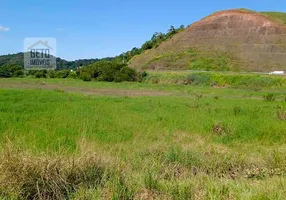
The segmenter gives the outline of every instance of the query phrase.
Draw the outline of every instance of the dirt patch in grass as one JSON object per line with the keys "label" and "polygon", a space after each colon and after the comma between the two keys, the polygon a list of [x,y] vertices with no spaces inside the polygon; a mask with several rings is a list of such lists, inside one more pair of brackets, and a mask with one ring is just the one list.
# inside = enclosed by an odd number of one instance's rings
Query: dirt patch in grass
{"label": "dirt patch in grass", "polygon": [[101,89],[103,88],[93,88],[77,87],[73,87],[56,84],[38,83],[32,83],[34,84],[26,83],[20,83],[13,82],[9,83],[0,83],[0,88],[4,88],[23,89],[32,89],[49,90],[53,90],[61,92],[65,92],[80,93],[92,95],[106,95],[127,96],[166,96],[171,94],[167,92],[149,90],[121,89],[107,88]]}

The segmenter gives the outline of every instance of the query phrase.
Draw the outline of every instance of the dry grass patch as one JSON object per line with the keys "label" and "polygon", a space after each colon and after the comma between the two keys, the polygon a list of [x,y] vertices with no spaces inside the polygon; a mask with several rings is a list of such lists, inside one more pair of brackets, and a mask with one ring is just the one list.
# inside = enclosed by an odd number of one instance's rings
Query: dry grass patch
{"label": "dry grass patch", "polygon": [[107,180],[108,180],[110,171],[107,167],[106,161],[94,153],[94,154],[74,156],[34,156],[28,153],[14,149],[8,146],[7,145],[5,152],[0,154],[0,169],[1,173],[0,180],[0,185],[2,196],[11,195],[21,199],[62,199],[66,198],[77,190],[78,187],[92,188],[95,189],[99,187],[103,187]]}

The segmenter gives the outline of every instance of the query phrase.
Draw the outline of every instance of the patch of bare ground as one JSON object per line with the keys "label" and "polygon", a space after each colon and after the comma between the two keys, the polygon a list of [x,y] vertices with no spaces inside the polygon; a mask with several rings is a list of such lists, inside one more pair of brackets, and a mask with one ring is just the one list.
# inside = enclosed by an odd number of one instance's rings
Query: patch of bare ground
{"label": "patch of bare ground", "polygon": [[125,89],[103,88],[105,89],[100,88],[96,88],[76,87],[66,86],[58,84],[36,83],[31,84],[27,83],[18,83],[14,82],[8,83],[1,83],[0,81],[0,88],[4,88],[23,89],[32,89],[49,90],[53,90],[69,92],[74,93],[79,93],[91,95],[105,95],[126,96],[166,96],[170,94],[171,93],[166,92],[150,90],[146,90],[140,89],[141,90],[129,89]]}

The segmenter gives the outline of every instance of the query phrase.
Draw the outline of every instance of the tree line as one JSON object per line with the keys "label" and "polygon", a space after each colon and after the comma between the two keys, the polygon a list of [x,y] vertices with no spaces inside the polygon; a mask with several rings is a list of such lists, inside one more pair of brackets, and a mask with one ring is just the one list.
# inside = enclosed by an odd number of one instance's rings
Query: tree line
{"label": "tree line", "polygon": [[178,28],[173,27],[175,26],[170,26],[167,33],[157,32],[154,33],[150,40],[146,41],[141,47],[141,48],[134,47],[132,50],[125,52],[114,58],[114,60],[119,60],[128,62],[130,60],[135,56],[140,54],[147,50],[158,47],[161,43],[169,39],[170,39],[176,34],[184,30],[185,29],[184,25],[182,25]]}
{"label": "tree line", "polygon": [[11,64],[0,67],[0,78],[7,78],[16,77],[21,78],[25,77],[38,78],[55,78],[64,79],[66,78],[81,79],[84,81],[92,81],[92,80],[96,81],[117,82],[121,82],[125,81],[132,82],[138,81],[140,82],[147,76],[147,72],[138,72],[133,69],[128,67],[126,63],[112,61],[102,60],[104,61],[99,61],[81,68],[75,71],[70,69],[64,70],[24,70],[20,67],[14,64],[14,65]]}
{"label": "tree line", "polygon": [[[95,62],[96,62],[104,60],[108,60],[110,61],[114,59],[115,58],[109,57],[101,59],[81,59],[73,61],[68,61],[60,58],[56,58],[57,68],[57,70],[61,70],[70,69],[76,70],[77,68],[91,64]],[[24,68],[24,53],[19,53],[15,54],[11,54],[5,55],[0,56],[0,68],[10,65],[15,65],[19,67]]]}

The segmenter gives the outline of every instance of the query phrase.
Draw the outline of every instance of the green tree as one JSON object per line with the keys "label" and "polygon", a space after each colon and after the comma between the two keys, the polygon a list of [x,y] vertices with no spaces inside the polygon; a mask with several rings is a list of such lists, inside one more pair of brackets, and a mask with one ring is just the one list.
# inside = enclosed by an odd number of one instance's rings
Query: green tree
{"label": "green tree", "polygon": [[0,77],[3,78],[15,77],[19,77],[23,76],[22,66],[21,68],[19,65],[15,64],[6,64],[8,65],[1,66],[0,69]]}
{"label": "green tree", "polygon": [[176,33],[177,32],[174,26],[172,25],[171,25],[168,31],[168,33],[172,35]]}
{"label": "green tree", "polygon": [[142,46],[142,50],[144,51],[145,50],[152,49],[153,47],[152,41],[146,41]]}
{"label": "green tree", "polygon": [[136,71],[128,67],[125,63],[112,61],[101,61],[92,64],[88,66],[82,68],[79,72],[79,77],[83,80],[88,81],[92,79],[96,80],[97,81],[105,81],[110,82],[117,81],[115,82],[128,81],[135,81],[136,79]]}

